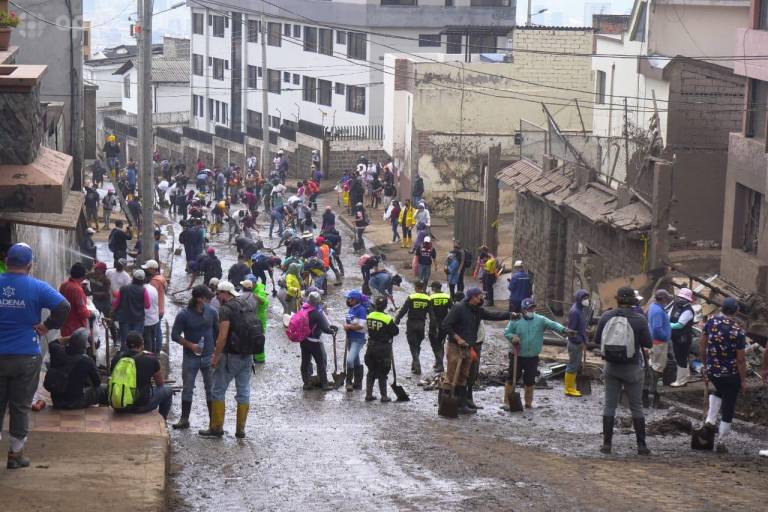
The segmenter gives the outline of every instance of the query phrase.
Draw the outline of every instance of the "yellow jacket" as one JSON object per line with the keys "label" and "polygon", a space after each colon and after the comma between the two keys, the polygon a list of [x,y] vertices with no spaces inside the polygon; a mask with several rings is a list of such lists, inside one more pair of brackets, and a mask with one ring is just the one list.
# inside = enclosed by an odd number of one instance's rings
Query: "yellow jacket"
{"label": "yellow jacket", "polygon": [[295,275],[291,274],[286,274],[285,280],[287,291],[287,295],[290,297],[299,297],[301,292],[301,287],[299,279]]}
{"label": "yellow jacket", "polygon": [[416,209],[412,207],[408,208],[403,207],[401,210],[398,221],[401,226],[403,225],[407,228],[413,227],[416,223],[415,218]]}

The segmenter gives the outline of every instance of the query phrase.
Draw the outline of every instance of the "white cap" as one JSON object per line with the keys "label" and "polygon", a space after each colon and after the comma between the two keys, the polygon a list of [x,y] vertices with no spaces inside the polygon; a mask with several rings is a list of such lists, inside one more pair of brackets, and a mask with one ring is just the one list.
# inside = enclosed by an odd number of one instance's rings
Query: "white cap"
{"label": "white cap", "polygon": [[248,289],[252,289],[253,287],[253,282],[250,280],[244,280],[239,283],[242,288]]}
{"label": "white cap", "polygon": [[425,242],[430,243],[431,241],[431,237],[429,236],[425,236],[424,241]]}
{"label": "white cap", "polygon": [[134,279],[142,281],[145,280],[145,273],[142,269],[137,269],[132,274]]}
{"label": "white cap", "polygon": [[523,261],[521,260],[516,260],[514,264],[514,267],[522,267],[523,265]]}
{"label": "white cap", "polygon": [[96,231],[94,229],[89,227],[86,231],[87,234],[91,234],[91,235],[96,233]]}
{"label": "white cap", "polygon": [[141,268],[145,270],[155,270],[159,269],[159,265],[157,261],[153,259],[149,259]]}
{"label": "white cap", "polygon": [[208,284],[211,287],[215,287],[219,285],[219,279],[214,277],[215,278],[211,278]]}
{"label": "white cap", "polygon": [[236,291],[235,286],[231,282],[227,281],[220,281],[217,288],[217,292],[224,292],[228,293],[234,297],[240,296],[240,293]]}

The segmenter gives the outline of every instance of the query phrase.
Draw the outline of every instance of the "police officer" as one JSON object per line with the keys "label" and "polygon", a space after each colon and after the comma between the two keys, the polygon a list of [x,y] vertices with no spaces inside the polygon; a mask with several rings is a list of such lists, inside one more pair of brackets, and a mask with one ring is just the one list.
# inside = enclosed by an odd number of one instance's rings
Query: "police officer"
{"label": "police officer", "polygon": [[444,371],[443,361],[444,355],[444,343],[446,336],[446,332],[440,327],[445,317],[453,304],[450,294],[443,292],[441,282],[435,281],[431,283],[432,293],[430,296],[430,308],[429,339],[435,359],[433,370],[439,373]]}
{"label": "police officer", "polygon": [[378,378],[382,404],[392,401],[387,395],[387,379],[392,363],[392,345],[393,339],[399,332],[396,322],[385,312],[388,302],[387,298],[379,295],[374,302],[374,311],[368,314],[366,321],[368,336],[368,345],[364,359],[368,371],[366,381],[366,401],[372,401],[376,399],[373,393],[373,384]]}
{"label": "police officer", "polygon": [[425,292],[426,284],[422,282],[418,281],[414,284],[415,292],[409,295],[406,301],[399,311],[395,319],[395,323],[399,324],[400,320],[407,314],[408,318],[406,326],[406,334],[412,357],[412,365],[411,370],[414,375],[421,375],[421,369],[419,357],[420,353],[421,345],[425,335],[425,326],[426,320],[430,307],[430,297]]}

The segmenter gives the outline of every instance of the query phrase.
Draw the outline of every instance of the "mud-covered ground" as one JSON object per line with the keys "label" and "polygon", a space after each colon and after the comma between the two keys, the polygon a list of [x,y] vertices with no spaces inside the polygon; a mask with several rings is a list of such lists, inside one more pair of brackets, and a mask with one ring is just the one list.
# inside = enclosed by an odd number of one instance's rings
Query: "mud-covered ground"
{"label": "mud-covered ground", "polygon": [[[744,434],[739,424],[730,443],[731,453],[725,456],[690,452],[688,436],[648,437],[653,457],[637,458],[632,431],[617,429],[613,457],[600,456],[602,387],[595,382],[592,396],[567,400],[562,393],[562,381],[554,381],[550,390],[536,390],[535,410],[511,415],[499,410],[503,388],[490,386],[475,393],[476,402],[484,407],[477,415],[448,421],[437,416],[436,391],[425,391],[409,373],[410,357],[404,334],[395,339],[395,357],[399,380],[413,399],[406,403],[363,402],[363,391],[302,391],[299,370],[299,348],[285,337],[281,323],[279,302],[274,302],[268,327],[266,364],[257,368],[251,382],[251,408],[245,440],[234,439],[234,385],[229,389],[224,440],[201,439],[196,432],[208,424],[201,379],[196,392],[190,431],[171,431],[172,457],[170,511],[234,510],[492,510],[756,510],[765,508],[766,461],[755,458],[758,445],[768,446],[765,430],[751,428]],[[343,256],[347,274],[343,288],[330,286],[325,308],[333,322],[339,325],[345,310],[341,292],[362,285],[354,254]],[[489,327],[489,337],[483,356],[492,373],[505,365],[506,352],[501,323]],[[234,248],[227,246],[225,234],[211,241],[222,260],[225,274],[234,260]],[[176,258],[170,290],[187,285],[182,255]],[[171,343],[172,377],[180,381],[181,348]],[[649,412],[649,423],[692,410],[674,408]],[[431,368],[433,360],[427,341],[422,348],[422,368]],[[333,370],[331,340],[325,339],[330,374]],[[177,394],[171,418],[174,422],[180,408]],[[170,303],[165,318],[172,319],[176,306]],[[348,231],[342,225],[346,248],[351,248]],[[397,291],[399,305],[410,287]],[[339,339],[339,361],[344,346]],[[172,247],[168,241],[162,254]]]}

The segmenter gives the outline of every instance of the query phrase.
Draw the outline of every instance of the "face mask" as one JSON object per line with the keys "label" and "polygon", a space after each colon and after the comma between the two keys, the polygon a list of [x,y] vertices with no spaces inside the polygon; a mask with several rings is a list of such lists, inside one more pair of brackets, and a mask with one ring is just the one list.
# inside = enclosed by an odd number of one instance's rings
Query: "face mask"
{"label": "face mask", "polygon": [[581,305],[585,307],[589,306],[589,302],[590,303],[588,298],[586,298],[581,301]]}
{"label": "face mask", "polygon": [[524,319],[529,320],[533,319],[534,314],[531,312],[524,312],[523,315]]}

